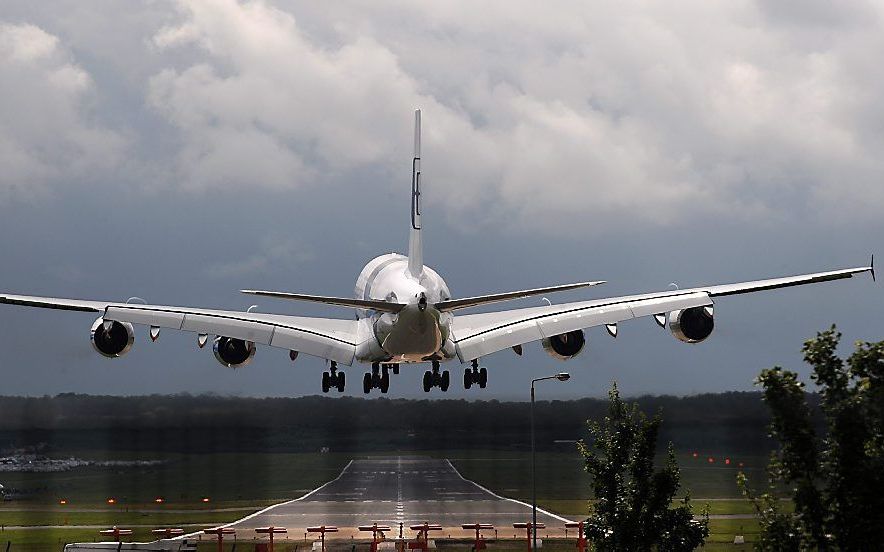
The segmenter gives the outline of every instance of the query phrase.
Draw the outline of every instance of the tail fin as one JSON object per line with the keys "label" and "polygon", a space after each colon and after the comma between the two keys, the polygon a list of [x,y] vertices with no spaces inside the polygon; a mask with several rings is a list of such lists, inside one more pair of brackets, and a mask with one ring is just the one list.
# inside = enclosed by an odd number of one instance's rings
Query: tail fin
{"label": "tail fin", "polygon": [[418,108],[415,113],[414,148],[412,183],[411,214],[411,226],[409,238],[408,261],[408,271],[414,278],[419,278],[423,271],[423,258],[420,215],[421,205],[420,177],[421,173],[420,166],[421,144],[421,112]]}

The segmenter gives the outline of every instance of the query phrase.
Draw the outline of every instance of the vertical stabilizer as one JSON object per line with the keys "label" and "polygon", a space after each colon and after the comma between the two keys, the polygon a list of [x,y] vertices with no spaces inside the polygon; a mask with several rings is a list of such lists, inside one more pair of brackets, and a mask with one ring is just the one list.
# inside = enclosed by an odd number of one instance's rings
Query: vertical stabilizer
{"label": "vertical stabilizer", "polygon": [[421,233],[421,195],[420,182],[421,172],[420,166],[421,146],[421,113],[418,108],[415,113],[414,148],[412,183],[411,212],[411,226],[409,238],[408,259],[408,271],[414,278],[419,278],[423,271],[423,257]]}

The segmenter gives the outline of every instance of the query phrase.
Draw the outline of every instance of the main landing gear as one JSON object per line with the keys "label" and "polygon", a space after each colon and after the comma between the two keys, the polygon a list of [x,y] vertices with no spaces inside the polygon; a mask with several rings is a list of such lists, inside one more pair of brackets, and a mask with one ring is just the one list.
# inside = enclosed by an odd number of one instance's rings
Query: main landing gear
{"label": "main landing gear", "polygon": [[330,370],[322,373],[322,389],[323,393],[328,393],[331,388],[336,388],[339,392],[343,392],[345,388],[345,372],[337,372],[337,364],[333,360],[330,364]]}
{"label": "main landing gear", "polygon": [[472,368],[465,369],[464,376],[464,389],[470,389],[472,385],[476,384],[482,389],[486,388],[487,382],[487,371],[486,367],[478,368],[478,360],[472,360]]}
{"label": "main landing gear", "polygon": [[432,371],[426,371],[423,377],[423,390],[428,393],[432,387],[439,387],[444,393],[448,390],[450,383],[450,375],[448,369],[440,373],[440,365],[438,361],[432,361]]}
{"label": "main landing gear", "polygon": [[373,389],[377,388],[384,394],[388,393],[390,381],[390,370],[392,369],[394,373],[398,373],[398,364],[380,364],[376,362],[372,364],[372,373],[364,373],[363,384],[363,390],[366,395]]}

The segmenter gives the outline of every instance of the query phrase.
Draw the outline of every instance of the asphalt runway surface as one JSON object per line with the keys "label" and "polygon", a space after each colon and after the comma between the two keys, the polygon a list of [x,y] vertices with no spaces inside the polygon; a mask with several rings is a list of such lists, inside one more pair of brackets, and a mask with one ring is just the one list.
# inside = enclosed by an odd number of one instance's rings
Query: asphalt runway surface
{"label": "asphalt runway surface", "polygon": [[[459,529],[462,523],[491,523],[498,529],[501,538],[523,533],[512,528],[513,522],[527,522],[531,520],[530,505],[499,496],[471,481],[464,479],[448,461],[434,458],[401,456],[353,460],[338,477],[299,499],[276,505],[228,525],[238,530],[248,531],[257,527],[270,526],[287,527],[290,538],[303,533],[308,526],[333,525],[341,529],[340,537],[360,536],[352,529],[360,525],[385,524],[393,527],[392,536],[397,536],[400,524],[404,525],[406,536],[411,536],[408,525],[424,523],[439,524],[446,528],[441,534],[431,532],[431,537],[462,533]],[[538,523],[545,523],[548,530],[538,530],[538,533],[560,534],[564,529],[564,518],[538,510]],[[370,533],[361,533],[362,537],[371,538]]]}

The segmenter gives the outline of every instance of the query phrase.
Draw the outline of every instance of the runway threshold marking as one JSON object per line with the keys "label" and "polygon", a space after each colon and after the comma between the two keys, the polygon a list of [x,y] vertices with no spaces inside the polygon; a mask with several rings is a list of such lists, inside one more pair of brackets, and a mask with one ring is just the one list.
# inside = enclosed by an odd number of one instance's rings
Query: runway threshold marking
{"label": "runway threshold marking", "polygon": [[[453,465],[449,459],[445,459],[445,460],[454,472],[464,481],[474,485],[493,496],[499,499],[516,503],[531,509],[532,505],[519,500],[502,496],[495,493],[489,489],[471,480],[465,478]],[[537,508],[537,511],[554,518],[563,522],[570,522],[573,521],[540,508]]]}
{"label": "runway threshold marking", "polygon": [[[245,517],[218,527],[225,528],[243,522],[265,513],[270,510],[277,507],[290,504],[304,500],[327,486],[339,480],[355,461],[352,458],[337,477],[312,490],[298,498],[269,506],[259,511],[253,513]],[[196,535],[200,535],[203,531],[201,531],[179,536],[170,540],[179,540],[192,537]]]}

